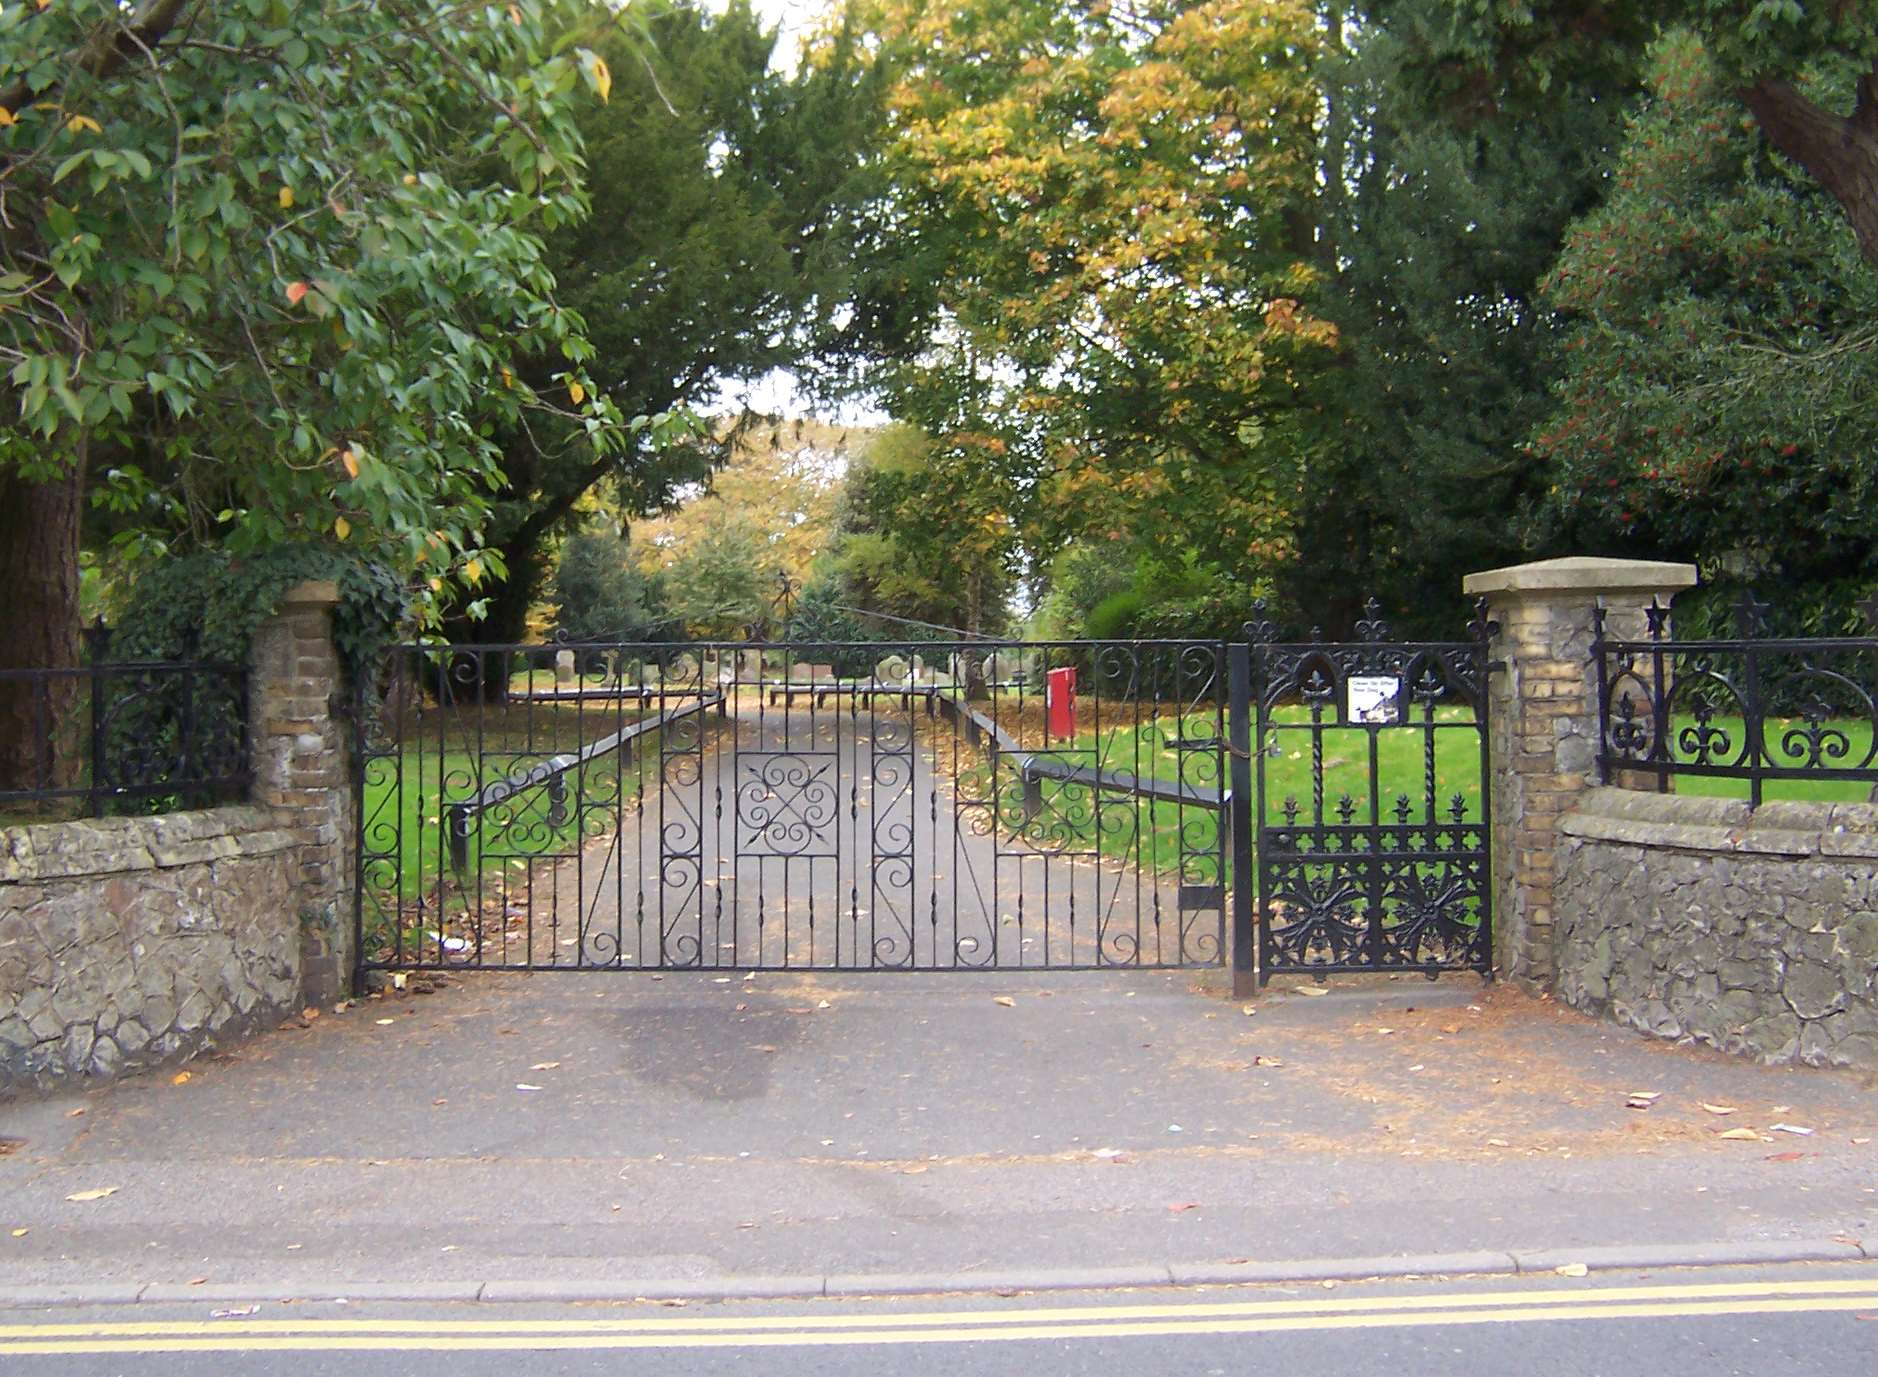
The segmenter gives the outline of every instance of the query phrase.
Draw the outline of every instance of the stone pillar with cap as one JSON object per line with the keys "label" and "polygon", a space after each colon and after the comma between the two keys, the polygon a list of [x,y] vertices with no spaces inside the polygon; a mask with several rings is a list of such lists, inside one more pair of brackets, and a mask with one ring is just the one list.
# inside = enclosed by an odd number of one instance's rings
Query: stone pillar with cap
{"label": "stone pillar with cap", "polygon": [[1497,625],[1489,651],[1497,669],[1490,677],[1488,750],[1490,759],[1494,940],[1498,968],[1525,989],[1548,990],[1554,980],[1553,901],[1558,821],[1596,777],[1599,728],[1597,667],[1591,659],[1594,608],[1605,608],[1607,635],[1620,639],[1643,637],[1648,607],[1659,600],[1666,607],[1677,593],[1696,584],[1696,569],[1689,564],[1572,556],[1470,574],[1462,585],[1469,596],[1487,598],[1490,618]]}
{"label": "stone pillar with cap", "polygon": [[278,824],[291,830],[300,842],[297,883],[300,905],[303,997],[312,1004],[327,1004],[350,991],[355,959],[353,900],[356,819],[350,733],[345,715],[343,672],[333,639],[332,618],[340,596],[335,582],[313,579],[284,592],[276,612],[255,631],[250,650],[251,800],[272,810]]}

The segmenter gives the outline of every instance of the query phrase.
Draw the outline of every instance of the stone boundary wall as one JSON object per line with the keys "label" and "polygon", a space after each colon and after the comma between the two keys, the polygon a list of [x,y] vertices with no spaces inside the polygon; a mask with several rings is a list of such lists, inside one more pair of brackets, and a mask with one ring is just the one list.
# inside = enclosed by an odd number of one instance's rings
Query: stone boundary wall
{"label": "stone boundary wall", "polygon": [[339,591],[330,581],[310,581],[289,590],[252,640],[248,713],[252,783],[248,805],[161,815],[0,827],[0,1098],[24,1091],[47,1090],[179,1060],[302,1008],[342,998],[354,975],[353,894],[356,819],[341,668],[332,640],[331,616]]}
{"label": "stone boundary wall", "polygon": [[178,1060],[295,1011],[302,993],[302,934],[296,894],[305,845],[261,807],[231,807],[162,816],[54,823],[0,829],[0,1095],[138,1070]]}
{"label": "stone boundary wall", "polygon": [[1771,802],[1751,810],[1745,802],[1593,787],[1559,820],[1553,941],[1557,996],[1565,1003],[1665,1038],[1693,1040],[1769,1062],[1878,1069],[1878,806]]}

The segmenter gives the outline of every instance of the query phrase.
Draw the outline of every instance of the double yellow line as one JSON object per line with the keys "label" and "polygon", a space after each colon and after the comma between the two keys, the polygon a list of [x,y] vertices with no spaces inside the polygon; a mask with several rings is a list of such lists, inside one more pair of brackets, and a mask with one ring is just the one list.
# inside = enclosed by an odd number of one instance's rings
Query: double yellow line
{"label": "double yellow line", "polygon": [[1258,1333],[1610,1319],[1721,1316],[1830,1311],[1878,1311],[1878,1280],[1847,1279],[1491,1291],[1351,1298],[867,1313],[807,1313],[720,1318],[658,1317],[571,1319],[348,1319],[84,1322],[0,1325],[0,1355],[346,1350],[420,1351],[717,1348],[909,1344]]}

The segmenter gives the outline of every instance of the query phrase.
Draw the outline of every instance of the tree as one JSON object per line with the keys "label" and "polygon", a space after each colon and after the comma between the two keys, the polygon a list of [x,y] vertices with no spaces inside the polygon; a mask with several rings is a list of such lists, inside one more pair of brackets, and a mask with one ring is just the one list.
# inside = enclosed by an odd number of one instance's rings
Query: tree
{"label": "tree", "polygon": [[[1429,50],[1433,64],[1467,82],[1489,68],[1512,69],[1543,82],[1562,63],[1631,59],[1660,32],[1684,29],[1694,34],[1709,53],[1718,87],[1745,105],[1772,146],[1806,170],[1836,202],[1856,236],[1866,262],[1878,267],[1878,7],[1840,0],[1572,0],[1489,0],[1457,10],[1445,42]],[[1829,68],[1843,79],[1823,82]]]}
{"label": "tree", "polygon": [[1280,601],[1309,624],[1348,629],[1368,595],[1378,595],[1398,628],[1449,637],[1462,622],[1460,578],[1525,556],[1520,511],[1544,487],[1544,476],[1521,447],[1550,405],[1559,322],[1534,298],[1572,220],[1597,206],[1607,187],[1607,169],[1639,81],[1633,65],[1559,66],[1546,89],[1480,75],[1463,93],[1420,78],[1421,56],[1454,21],[1448,0],[1387,0],[1325,16],[1339,39],[1317,70],[1325,95],[1316,233],[1325,272],[1307,300],[1339,330],[1337,365],[1316,374],[1270,442],[1297,448],[1303,480],[1295,495],[1298,557],[1281,568]]}
{"label": "tree", "polygon": [[[880,373],[891,411],[932,435],[932,472],[986,468],[1007,491],[1005,511],[1038,561],[1075,536],[1124,528],[1135,542],[1243,567],[1282,558],[1289,534],[1283,498],[1296,483],[1286,453],[1261,446],[1261,418],[1287,401],[1301,371],[1317,366],[1333,334],[1299,305],[1316,272],[1300,215],[1313,195],[1316,94],[1309,74],[1321,33],[1305,5],[1247,0],[1172,3],[1132,0],[1013,5],[997,0],[853,0],[850,10],[877,32],[894,77],[886,220],[927,283],[913,291],[929,331],[925,349]],[[875,560],[875,578],[899,577],[904,567],[891,557]]]}
{"label": "tree", "polygon": [[1696,560],[1722,579],[1776,574],[1796,590],[1847,580],[1836,601],[1846,605],[1878,575],[1878,412],[1878,277],[1824,189],[1777,159],[1731,95],[1726,72],[1690,34],[1665,40],[1656,55],[1649,101],[1630,124],[1608,203],[1576,224],[1545,287],[1545,303],[1568,318],[1556,404],[1531,444],[1552,482],[1540,512],[1540,535],[1582,549]]}
{"label": "tree", "polygon": [[892,426],[876,435],[864,451],[851,460],[842,493],[830,563],[842,606],[973,632],[1000,632],[1007,622],[1021,558],[1017,531],[1006,509],[1010,495],[995,466],[965,462],[910,426]]}
{"label": "tree", "polygon": [[578,532],[563,541],[551,588],[555,604],[554,630],[564,638],[577,641],[642,641],[659,639],[669,632],[671,619],[663,604],[662,588],[633,564],[627,543],[610,533]]}
{"label": "tree", "polygon": [[664,574],[671,612],[696,638],[740,641],[766,620],[775,592],[776,567],[767,561],[760,531],[744,520],[727,520],[715,525],[671,562]]}
{"label": "tree", "polygon": [[[580,0],[521,0],[508,6],[405,0],[324,8],[268,0],[75,0],[0,6],[0,352],[8,417],[0,435],[0,663],[58,666],[74,662],[80,513],[87,501],[157,513],[158,543],[217,543],[239,553],[297,540],[348,541],[427,572],[419,601],[498,571],[478,540],[501,457],[483,427],[552,410],[604,447],[618,415],[579,370],[589,353],[579,317],[556,303],[539,238],[581,214],[581,142],[572,114],[580,86],[602,100],[612,79],[602,59],[555,41],[598,10]],[[17,695],[0,701],[0,740],[17,749],[26,729]],[[512,384],[520,356],[555,361],[540,391]]]}
{"label": "tree", "polygon": [[[576,518],[583,498],[598,486],[626,520],[665,510],[730,456],[733,432],[687,425],[686,413],[714,403],[726,381],[754,378],[786,365],[806,372],[852,346],[837,326],[857,272],[850,251],[872,174],[863,156],[881,119],[878,77],[852,34],[833,36],[819,61],[785,77],[770,66],[777,35],[738,0],[716,12],[690,0],[659,0],[640,10],[645,34],[609,37],[595,45],[616,74],[612,101],[581,113],[591,169],[592,215],[550,238],[547,259],[566,301],[588,321],[597,353],[589,368],[598,389],[626,415],[658,417],[619,452],[595,453],[575,425],[532,424],[503,427],[504,479],[497,492],[489,542],[502,552],[509,579],[491,594],[484,619],[460,618],[454,630],[478,639],[519,640],[557,531]],[[519,370],[532,385],[543,385],[559,366],[546,354]]]}
{"label": "tree", "polygon": [[649,570],[663,568],[720,524],[729,521],[761,531],[765,562],[801,583],[831,542],[847,455],[867,443],[870,432],[803,419],[786,420],[746,417],[740,424],[722,426],[729,458],[710,478],[708,489],[685,500],[675,511],[630,523],[632,542],[640,563]]}

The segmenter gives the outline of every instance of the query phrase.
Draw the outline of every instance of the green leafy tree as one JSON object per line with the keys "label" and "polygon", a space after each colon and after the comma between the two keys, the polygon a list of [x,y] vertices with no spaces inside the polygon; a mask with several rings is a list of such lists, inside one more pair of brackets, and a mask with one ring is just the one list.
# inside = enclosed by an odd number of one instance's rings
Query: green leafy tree
{"label": "green leafy tree", "polygon": [[1450,22],[1427,48],[1424,68],[1457,92],[1471,90],[1492,72],[1543,85],[1563,67],[1633,62],[1656,36],[1676,29],[1694,34],[1709,54],[1717,90],[1747,109],[1772,147],[1800,166],[1827,192],[1850,224],[1867,262],[1878,267],[1878,7],[1852,0],[1481,0],[1455,9]]}
{"label": "green leafy tree", "polygon": [[[818,61],[785,76],[770,65],[777,34],[739,0],[718,11],[686,0],[661,0],[637,9],[644,30],[595,42],[616,76],[612,101],[580,113],[591,169],[592,215],[550,237],[547,258],[566,303],[584,316],[597,352],[588,369],[598,391],[627,415],[657,417],[617,452],[595,452],[579,425],[553,422],[502,427],[504,478],[497,490],[489,543],[501,552],[509,579],[489,599],[483,620],[460,619],[457,629],[478,639],[520,639],[556,532],[572,521],[595,486],[626,521],[660,511],[729,458],[743,432],[689,425],[686,412],[715,402],[725,384],[790,366],[806,375],[845,356],[855,343],[838,328],[857,273],[853,251],[860,205],[871,195],[873,172],[864,155],[881,122],[879,78],[853,34],[836,34]],[[546,352],[520,370],[531,386],[546,386],[560,365]]]}
{"label": "green leafy tree", "polygon": [[1583,550],[1697,560],[1723,579],[1778,575],[1786,585],[1822,588],[1841,579],[1840,606],[1878,574],[1878,411],[1878,271],[1861,258],[1856,240],[1824,189],[1769,152],[1768,141],[1732,97],[1725,71],[1687,34],[1665,41],[1656,56],[1649,101],[1630,124],[1608,203],[1575,225],[1545,288],[1545,303],[1568,319],[1556,405],[1531,444],[1552,482],[1539,512],[1542,537]]}
{"label": "green leafy tree", "polygon": [[917,429],[901,425],[882,430],[849,465],[839,507],[831,563],[845,606],[975,632],[1000,632],[1006,624],[1022,558],[1017,531],[1006,509],[1011,496],[997,466],[977,461],[972,450],[941,446]]}
{"label": "green leafy tree", "polygon": [[[1270,562],[1287,550],[1291,455],[1259,444],[1261,419],[1290,398],[1299,371],[1318,366],[1332,335],[1299,304],[1315,273],[1301,215],[1313,195],[1316,94],[1310,75],[1321,32],[1308,6],[1259,0],[1133,0],[1014,5],[995,0],[855,0],[850,9],[877,32],[893,77],[886,219],[909,264],[909,300],[927,328],[921,349],[880,372],[890,411],[934,437],[933,469],[982,467],[1006,489],[1003,510],[1038,563],[1076,537],[1118,529],[1175,559],[1188,547],[1234,567]],[[875,541],[868,579],[885,588],[904,574],[892,546]],[[870,555],[868,541],[850,542],[850,564]]]}
{"label": "green leafy tree", "polygon": [[1313,375],[1269,443],[1296,448],[1304,477],[1296,493],[1297,558],[1283,566],[1278,599],[1307,625],[1347,630],[1368,595],[1378,595],[1398,629],[1452,636],[1462,621],[1460,580],[1467,572],[1514,562],[1526,553],[1518,514],[1545,482],[1521,446],[1550,405],[1549,386],[1557,371],[1557,318],[1534,298],[1571,221],[1597,205],[1639,78],[1633,65],[1560,65],[1542,92],[1534,83],[1483,71],[1462,91],[1426,79],[1419,64],[1455,21],[1448,0],[1387,0],[1326,14],[1338,38],[1318,70],[1325,97],[1315,235],[1324,273],[1309,301],[1339,331],[1337,365]]}
{"label": "green leafy tree", "polygon": [[581,641],[639,641],[659,639],[669,632],[671,621],[657,580],[641,572],[632,561],[626,542],[611,534],[579,532],[563,541],[550,589],[556,605],[554,629],[566,639]]}
{"label": "green leafy tree", "polygon": [[672,614],[695,636],[706,639],[742,640],[752,628],[765,624],[775,592],[776,567],[766,561],[766,543],[756,528],[744,521],[726,519],[688,546],[666,567],[664,579]]}
{"label": "green leafy tree", "polygon": [[[590,444],[606,444],[618,412],[580,372],[590,354],[579,317],[556,303],[540,237],[580,216],[582,152],[574,105],[605,98],[611,79],[603,60],[557,39],[606,12],[575,0],[466,5],[423,0],[317,7],[278,0],[67,0],[0,5],[0,425],[0,663],[69,664],[74,660],[81,514],[87,499],[144,514],[163,542],[215,543],[237,553],[294,541],[347,542],[426,575],[419,602],[499,571],[479,542],[501,456],[484,427],[552,410],[575,420]],[[554,395],[510,384],[520,357],[554,359]],[[0,743],[23,740],[17,695],[0,704]]]}

